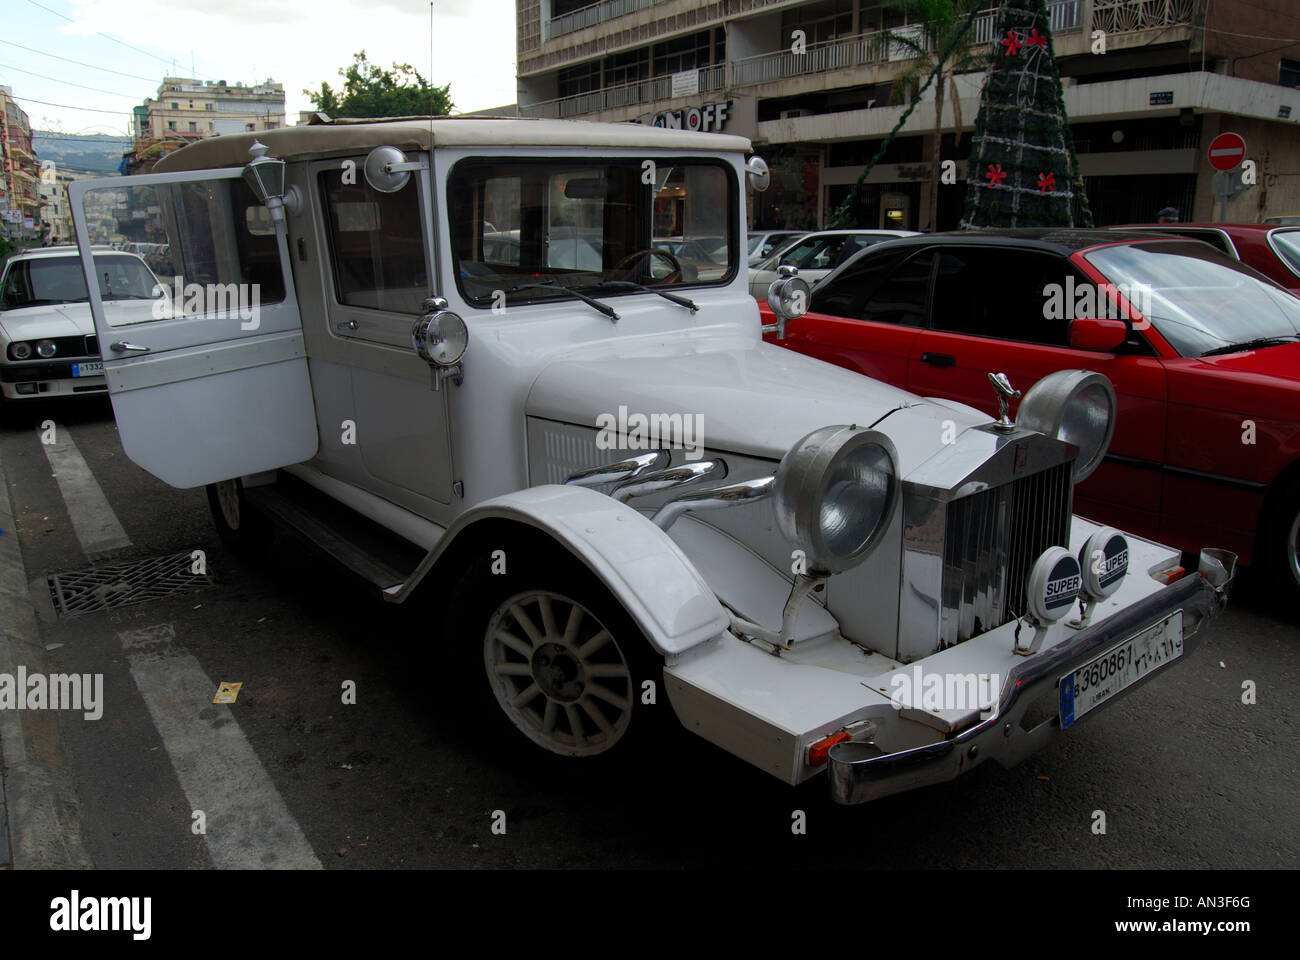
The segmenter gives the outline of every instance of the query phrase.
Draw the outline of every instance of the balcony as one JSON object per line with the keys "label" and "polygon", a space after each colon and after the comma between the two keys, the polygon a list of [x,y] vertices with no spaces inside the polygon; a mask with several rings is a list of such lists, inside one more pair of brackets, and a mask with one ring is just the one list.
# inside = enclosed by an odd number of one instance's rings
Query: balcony
{"label": "balcony", "polygon": [[545,39],[550,39],[598,24],[636,11],[654,6],[667,0],[604,0],[549,20]]}
{"label": "balcony", "polygon": [[[519,112],[521,116],[537,118],[566,118],[585,115],[606,110],[664,101],[671,98],[672,75],[607,87],[602,90],[521,106]],[[726,65],[719,64],[698,70],[699,88],[701,93],[722,89],[725,85]]]}
{"label": "balcony", "polygon": [[[699,92],[750,87],[797,77],[823,74],[857,67],[886,65],[910,59],[903,45],[887,43],[881,33],[869,34],[808,45],[805,53],[793,54],[788,48],[700,69]],[[1048,0],[1047,8],[1054,37],[1102,29],[1109,35],[1196,24],[1203,11],[1204,0]],[[668,100],[671,96],[671,77],[665,76],[522,106],[519,114],[531,117],[564,118],[584,116],[614,109]],[[993,36],[993,12],[978,15],[973,25],[976,44],[995,43],[1000,39]],[[658,0],[611,0],[565,15],[571,18],[601,8],[627,5],[625,12]],[[893,33],[919,35],[919,24],[894,28]]]}

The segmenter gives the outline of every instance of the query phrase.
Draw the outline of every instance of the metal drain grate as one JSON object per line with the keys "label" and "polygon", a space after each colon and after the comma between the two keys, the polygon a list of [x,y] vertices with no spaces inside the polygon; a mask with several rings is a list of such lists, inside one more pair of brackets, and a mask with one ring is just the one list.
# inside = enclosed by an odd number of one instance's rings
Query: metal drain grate
{"label": "metal drain grate", "polygon": [[190,552],[158,557],[111,563],[47,577],[47,583],[55,610],[60,617],[72,617],[117,607],[156,600],[213,585],[210,575],[190,572],[195,562]]}

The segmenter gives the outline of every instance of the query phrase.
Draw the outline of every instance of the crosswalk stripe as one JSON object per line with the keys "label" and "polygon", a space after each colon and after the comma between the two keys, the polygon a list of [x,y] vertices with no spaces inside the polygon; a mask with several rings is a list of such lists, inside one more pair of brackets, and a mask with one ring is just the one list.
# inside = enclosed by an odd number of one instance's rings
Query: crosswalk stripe
{"label": "crosswalk stripe", "polygon": [[42,445],[53,472],[77,537],[85,554],[100,553],[129,546],[131,542],[110,506],[101,488],[76,446],[67,428],[56,424],[54,430],[55,443]]}
{"label": "crosswalk stripe", "polygon": [[174,644],[175,632],[171,623],[117,634],[126,654],[133,677],[162,740],[192,811],[203,810],[206,820],[205,842],[214,865],[221,869],[321,869],[321,864],[236,721],[230,706],[211,704],[217,686],[205,673],[196,659]]}

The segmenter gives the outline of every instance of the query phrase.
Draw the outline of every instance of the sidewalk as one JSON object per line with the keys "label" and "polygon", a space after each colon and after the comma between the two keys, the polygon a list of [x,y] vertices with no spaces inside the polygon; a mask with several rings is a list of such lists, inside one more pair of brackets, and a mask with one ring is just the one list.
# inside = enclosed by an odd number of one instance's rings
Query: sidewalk
{"label": "sidewalk", "polygon": [[[79,804],[74,781],[59,757],[56,717],[43,712],[0,710],[0,869],[78,869],[92,866],[82,844]],[[0,674],[15,675],[18,664],[26,666],[28,673],[46,672],[41,641],[5,479],[4,464],[0,462]]]}

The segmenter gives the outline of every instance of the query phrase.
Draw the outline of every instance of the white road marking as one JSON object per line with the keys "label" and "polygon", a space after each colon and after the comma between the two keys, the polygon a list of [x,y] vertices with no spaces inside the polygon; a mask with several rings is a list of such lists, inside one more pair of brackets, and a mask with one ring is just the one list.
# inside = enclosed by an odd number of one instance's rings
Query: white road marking
{"label": "white road marking", "polygon": [[238,708],[210,703],[218,685],[207,677],[197,660],[174,644],[174,627],[168,623],[149,628],[120,632],[118,638],[130,664],[131,673],[161,737],[192,811],[202,810],[206,818],[205,842],[214,865],[221,869],[321,869],[320,863],[233,716]]}
{"label": "white road marking", "polygon": [[128,547],[131,542],[110,506],[101,488],[77,448],[67,428],[57,424],[55,429],[56,443],[42,445],[53,472],[83,552],[88,555]]}

